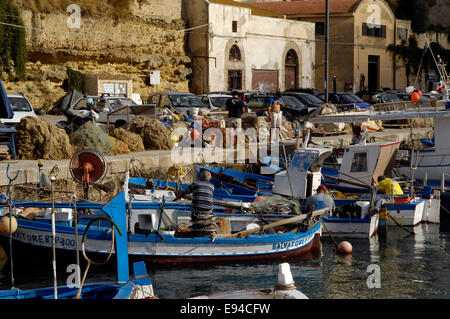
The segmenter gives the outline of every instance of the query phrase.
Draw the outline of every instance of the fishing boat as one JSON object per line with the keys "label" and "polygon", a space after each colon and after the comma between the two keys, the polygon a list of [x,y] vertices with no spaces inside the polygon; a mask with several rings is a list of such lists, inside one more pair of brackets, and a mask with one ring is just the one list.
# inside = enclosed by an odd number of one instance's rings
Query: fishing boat
{"label": "fishing boat", "polygon": [[[268,228],[280,227],[289,223],[310,220],[310,227],[273,234],[257,233],[260,229],[252,229],[239,233],[218,234],[214,237],[184,237],[189,235],[178,233],[175,228],[178,222],[175,214],[170,214],[170,203],[156,203],[136,202],[132,203],[132,214],[127,214],[128,206],[125,200],[125,194],[122,192],[113,199],[115,213],[127,218],[128,254],[131,260],[160,264],[181,264],[190,263],[252,261],[297,256],[320,248],[320,233],[321,223],[320,219],[312,223],[311,218],[317,215],[303,215],[277,222]],[[17,230],[13,235],[14,240],[33,246],[46,247],[51,247],[51,239],[52,228],[50,224],[36,218],[29,220],[19,218]],[[78,231],[85,231],[86,227],[91,227],[86,233],[84,246],[87,253],[94,253],[102,255],[108,254],[112,236],[110,227],[103,224],[93,226],[92,219],[94,215],[80,216],[78,222]],[[76,234],[71,214],[62,214],[59,222],[64,224],[56,225],[56,249],[74,251],[76,246]],[[15,202],[15,208],[36,207],[51,208],[51,203],[22,202]],[[102,214],[99,203],[84,203],[80,202],[77,209],[92,209],[97,214]],[[74,208],[73,203],[55,203],[56,208]],[[324,213],[324,210],[316,212],[319,216]]]}
{"label": "fishing boat", "polygon": [[[230,226],[233,231],[239,231],[246,228],[250,224],[261,224],[261,217],[270,222],[285,219],[300,213],[302,210],[293,210],[279,209],[274,203],[282,196],[286,197],[284,201],[279,201],[281,207],[285,205],[291,197],[304,199],[312,195],[321,183],[321,174],[320,170],[324,159],[331,153],[330,149],[303,148],[295,153],[291,162],[286,170],[276,174],[274,178],[270,179],[266,176],[262,176],[266,182],[273,180],[273,191],[262,196],[257,196],[257,194],[237,195],[238,189],[233,189],[231,193],[227,189],[216,188],[214,193],[215,215],[219,217],[226,217],[230,222]],[[376,233],[378,222],[378,214],[369,215],[368,201],[341,199],[335,201],[342,212],[341,216],[349,217],[335,217],[327,216],[322,217],[322,221],[331,230],[331,234],[336,236],[369,238]],[[185,189],[189,184],[181,184],[173,182],[157,180],[150,181],[144,178],[126,178],[124,184],[124,191],[131,185],[141,187],[149,184],[153,186],[151,190],[147,189],[145,195],[130,195],[131,202],[148,201],[167,193],[167,187]],[[220,168],[199,167],[199,172],[206,170],[217,174],[212,174],[214,180],[213,176],[231,174],[222,179],[231,182],[231,177],[237,181],[229,184],[231,187],[240,183],[248,183],[250,175],[254,181],[261,177],[256,174],[251,174],[230,170],[224,170]],[[177,211],[178,219],[186,223],[190,223],[190,210],[187,206]],[[350,210],[360,209],[358,217]],[[322,231],[323,236],[328,236],[330,231]],[[220,185],[220,180],[215,179],[215,185]],[[304,202],[300,199],[299,206]],[[158,195],[158,188],[162,193]]]}
{"label": "fishing boat", "polygon": [[[126,219],[118,214],[114,206],[118,203],[114,200],[99,208],[102,212],[111,217],[110,221],[114,229],[110,232],[109,245],[111,250],[105,262],[106,263],[111,255],[112,247],[116,246],[116,266],[117,270],[116,281],[84,283],[90,264],[95,263],[99,264],[103,262],[95,262],[87,258],[88,262],[82,281],[78,275],[78,281],[75,285],[58,286],[56,278],[56,255],[53,255],[54,279],[53,287],[29,289],[23,290],[15,287],[14,283],[12,255],[12,245],[9,246],[11,265],[11,290],[0,290],[0,299],[115,299],[145,299],[154,297],[153,286],[144,262],[133,262],[133,274],[130,278],[126,234],[121,232],[121,228],[125,229]],[[9,234],[1,233],[2,238],[10,237],[22,242],[31,242],[33,246],[37,243],[45,243],[44,247],[65,247],[73,243],[71,239],[62,239],[67,234],[58,227],[58,233],[51,231],[57,221],[53,218],[51,223],[36,222],[33,226],[23,226],[20,217],[16,216],[18,225],[17,230],[13,230],[11,225]],[[80,247],[84,248],[84,241],[89,225],[84,230],[83,236],[80,243]],[[78,270],[80,266],[78,262]]]}

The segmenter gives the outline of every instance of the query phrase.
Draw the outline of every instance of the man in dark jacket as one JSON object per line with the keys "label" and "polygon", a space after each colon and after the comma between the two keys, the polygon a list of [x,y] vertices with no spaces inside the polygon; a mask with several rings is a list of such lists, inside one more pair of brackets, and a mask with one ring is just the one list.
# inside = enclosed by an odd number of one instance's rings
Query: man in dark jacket
{"label": "man in dark jacket", "polygon": [[230,128],[239,129],[237,128],[242,128],[242,124],[241,120],[242,114],[246,111],[246,107],[244,103],[240,98],[239,100],[239,95],[237,91],[233,91],[232,94],[233,97],[227,100],[226,104],[228,112],[228,120],[227,127]]}

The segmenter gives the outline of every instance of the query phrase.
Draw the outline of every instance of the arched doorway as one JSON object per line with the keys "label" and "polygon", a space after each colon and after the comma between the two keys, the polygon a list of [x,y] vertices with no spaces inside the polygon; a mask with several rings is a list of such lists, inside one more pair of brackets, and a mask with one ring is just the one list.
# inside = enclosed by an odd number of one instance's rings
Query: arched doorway
{"label": "arched doorway", "polygon": [[242,90],[242,68],[241,70],[242,59],[241,52],[238,46],[235,44],[231,46],[229,52],[229,56],[228,61],[229,59],[228,80],[228,90]]}
{"label": "arched doorway", "polygon": [[292,49],[291,49],[287,52],[285,60],[285,90],[298,87],[298,63],[299,65],[297,53]]}

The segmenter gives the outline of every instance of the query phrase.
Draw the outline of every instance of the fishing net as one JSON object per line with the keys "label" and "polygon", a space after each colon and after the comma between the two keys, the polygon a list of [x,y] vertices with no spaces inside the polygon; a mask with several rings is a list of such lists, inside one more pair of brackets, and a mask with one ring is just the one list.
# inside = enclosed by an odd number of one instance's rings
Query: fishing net
{"label": "fishing net", "polygon": [[113,150],[115,146],[115,142],[110,137],[104,130],[103,128],[92,121],[89,121],[84,124],[78,129],[70,135],[70,142],[81,150],[84,149],[93,149],[98,151],[106,155],[113,155],[112,149]]}
{"label": "fishing net", "polygon": [[113,155],[116,155],[129,154],[130,152],[128,145],[124,142],[120,140],[118,140],[112,137],[110,137],[113,141],[114,142],[114,146],[111,152],[112,152]]}
{"label": "fishing net", "polygon": [[273,196],[259,202],[255,202],[250,205],[256,213],[265,214],[287,214],[285,215],[301,214],[301,208],[300,204],[298,200],[291,200],[284,198],[280,196]]}
{"label": "fishing net", "polygon": [[145,150],[144,146],[143,141],[140,135],[137,134],[124,129],[125,128],[116,128],[112,131],[111,136],[120,141],[124,142],[127,146],[129,151],[132,152],[142,152]]}
{"label": "fishing net", "polygon": [[171,134],[170,130],[165,127],[159,120],[145,118],[143,117],[136,117],[125,126],[125,129],[137,134],[140,135],[143,141],[145,149],[150,150],[172,150],[174,142],[170,139]]}
{"label": "fishing net", "polygon": [[74,153],[74,149],[70,142],[69,138],[65,131],[37,117],[24,117],[16,127],[15,140],[18,159],[34,160],[41,159],[49,160],[66,159],[71,158]]}

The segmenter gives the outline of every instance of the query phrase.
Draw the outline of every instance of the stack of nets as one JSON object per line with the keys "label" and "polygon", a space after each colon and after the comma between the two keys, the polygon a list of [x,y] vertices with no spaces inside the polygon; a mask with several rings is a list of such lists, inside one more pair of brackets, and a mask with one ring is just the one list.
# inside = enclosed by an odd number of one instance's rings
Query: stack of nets
{"label": "stack of nets", "polygon": [[70,135],[70,143],[78,147],[78,149],[93,149],[107,155],[111,155],[114,154],[113,150],[116,146],[114,140],[105,132],[103,128],[92,121],[89,121],[84,124],[78,129]]}
{"label": "stack of nets", "polygon": [[199,212],[195,211],[196,212],[192,212],[191,217],[192,223],[191,228],[191,232],[192,236],[197,237],[203,237],[212,235],[216,233],[220,228],[217,223],[217,217],[212,213]]}
{"label": "stack of nets", "polygon": [[68,136],[64,130],[46,122],[38,117],[24,117],[16,127],[15,140],[18,159],[34,160],[41,159],[49,160],[64,159],[68,159],[72,157],[74,153],[74,148],[71,144]]}
{"label": "stack of nets", "polygon": [[142,138],[137,134],[124,129],[125,128],[116,128],[112,131],[111,136],[118,140],[123,142],[127,145],[130,152],[142,152],[145,150]]}
{"label": "stack of nets", "polygon": [[159,120],[146,118],[142,117],[136,117],[125,126],[125,129],[141,136],[145,149],[150,150],[172,150],[174,142],[171,139],[171,134],[170,130],[165,127]]}
{"label": "stack of nets", "polygon": [[276,214],[295,215],[301,214],[301,208],[300,204],[298,200],[291,200],[284,198],[280,196],[271,196],[262,201],[252,203],[251,206],[254,212],[260,214]]}

